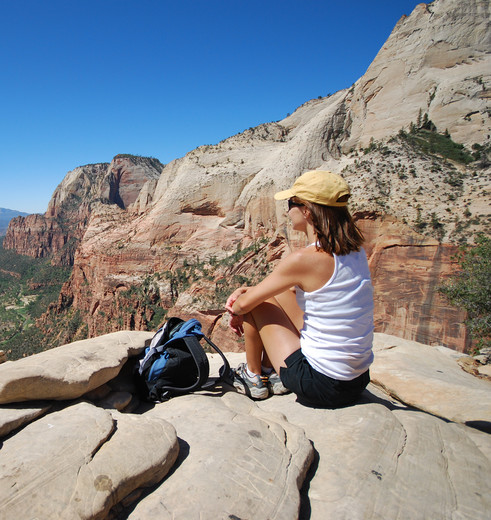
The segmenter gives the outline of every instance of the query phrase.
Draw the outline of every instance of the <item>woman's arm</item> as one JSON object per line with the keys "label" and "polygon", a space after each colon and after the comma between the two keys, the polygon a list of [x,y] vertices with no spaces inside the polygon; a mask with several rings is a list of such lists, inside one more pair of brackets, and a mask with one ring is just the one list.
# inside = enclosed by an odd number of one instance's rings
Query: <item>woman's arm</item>
{"label": "woman's arm", "polygon": [[[296,285],[302,287],[302,280],[308,271],[309,266],[303,257],[302,250],[299,250],[282,259],[270,275],[268,275],[265,279],[255,286],[247,288],[241,288],[233,293],[227,302],[230,306],[229,312],[238,315],[246,314],[262,302],[287,290]],[[235,297],[234,301],[231,300]]]}

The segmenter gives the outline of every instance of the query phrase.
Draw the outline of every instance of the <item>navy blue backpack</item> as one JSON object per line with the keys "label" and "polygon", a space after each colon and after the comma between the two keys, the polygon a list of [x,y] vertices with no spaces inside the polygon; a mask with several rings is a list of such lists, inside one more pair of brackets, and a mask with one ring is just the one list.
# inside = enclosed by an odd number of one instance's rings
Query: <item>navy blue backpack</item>
{"label": "navy blue backpack", "polygon": [[[201,329],[201,323],[194,318],[186,321],[172,316],[165,324],[153,337],[150,344],[145,350],[135,371],[136,382],[140,397],[150,401],[162,402],[174,396],[189,393],[197,390],[210,388],[215,385],[221,380],[226,380],[230,370],[229,362],[218,347],[208,338],[204,335]],[[203,338],[222,358],[223,364],[219,372],[219,376],[209,383],[209,364],[207,356],[200,342]]]}

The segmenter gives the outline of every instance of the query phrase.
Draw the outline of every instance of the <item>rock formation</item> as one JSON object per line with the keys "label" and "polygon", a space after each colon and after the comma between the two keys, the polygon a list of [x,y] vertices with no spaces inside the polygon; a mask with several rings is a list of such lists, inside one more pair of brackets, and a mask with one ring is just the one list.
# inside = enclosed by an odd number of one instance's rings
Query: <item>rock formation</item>
{"label": "rock formation", "polygon": [[8,209],[4,208],[0,208],[0,237],[5,235],[7,229],[9,224],[10,220],[18,216],[26,216],[29,214],[22,212]]}
{"label": "rock formation", "polygon": [[[365,520],[407,518],[412,520],[487,519],[491,505],[489,489],[491,452],[491,379],[475,377],[459,368],[460,354],[443,347],[431,347],[385,334],[375,334],[375,361],[371,368],[372,380],[358,404],[338,410],[308,408],[297,403],[293,394],[272,397],[256,403],[224,384],[192,395],[181,396],[159,404],[139,402],[131,376],[136,357],[152,333],[122,331],[60,347],[0,366],[0,518],[135,519],[201,519],[234,518],[322,520],[326,518]],[[209,354],[212,378],[216,376],[222,360],[217,354]],[[227,353],[232,367],[244,360],[244,353]]]}
{"label": "rock formation", "polygon": [[[70,172],[54,194],[46,215],[12,222],[4,246],[38,256],[51,250],[56,259],[74,236],[77,246],[67,255],[74,265],[72,276],[45,321],[74,309],[82,313],[90,335],[126,328],[143,330],[153,327],[164,312],[197,314],[207,323],[209,334],[222,334],[220,326],[224,290],[253,281],[300,241],[286,223],[283,204],[273,202],[272,193],[288,186],[301,173],[311,168],[329,169],[341,173],[353,188],[351,207],[365,233],[375,288],[377,330],[432,344],[442,343],[460,351],[470,348],[462,311],[450,308],[436,293],[436,286],[455,269],[452,257],[459,242],[470,238],[475,231],[489,231],[489,148],[490,144],[489,93],[491,62],[489,1],[436,0],[430,4],[419,4],[410,16],[403,16],[363,77],[350,88],[323,99],[308,101],[285,119],[246,130],[213,146],[201,146],[157,171],[154,164],[135,164],[133,159],[116,157],[110,166]],[[427,126],[462,143],[481,152],[481,159],[468,165],[419,148],[411,138],[411,130]],[[58,228],[73,201],[81,201],[72,217],[77,224],[73,235],[62,234]]]}
{"label": "rock formation", "polygon": [[93,164],[79,167],[68,173],[55,191],[49,203],[47,211],[44,215],[33,214],[26,217],[17,217],[7,231],[4,243],[5,248],[14,249],[19,253],[39,258],[50,257],[55,264],[72,265],[75,251],[85,232],[94,207],[110,205],[112,210],[114,205],[123,210],[134,203],[145,183],[158,178],[163,165],[156,159],[125,155],[117,155],[111,163]]}
{"label": "rock formation", "polygon": [[355,83],[352,96],[346,100],[350,107],[349,136],[343,144],[344,151],[360,145],[367,146],[371,138],[378,140],[396,133],[403,126],[407,128],[411,122],[416,122],[420,110],[442,130],[447,129],[456,142],[463,143],[470,148],[473,143],[482,143],[489,139],[491,127],[488,110],[491,93],[489,86],[491,40],[489,2],[483,1],[464,2],[439,0],[426,4],[418,4],[410,16],[401,18],[363,77]]}

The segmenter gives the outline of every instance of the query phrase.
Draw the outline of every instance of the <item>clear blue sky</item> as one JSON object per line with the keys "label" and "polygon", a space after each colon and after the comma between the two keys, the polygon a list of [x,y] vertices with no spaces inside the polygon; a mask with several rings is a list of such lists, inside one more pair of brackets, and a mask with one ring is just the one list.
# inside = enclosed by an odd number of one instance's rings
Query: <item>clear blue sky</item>
{"label": "clear blue sky", "polygon": [[306,101],[348,87],[362,76],[402,15],[409,14],[419,2],[415,0],[353,0],[344,2],[320,0],[0,0],[0,91],[1,105],[0,128],[0,207],[29,212],[45,212],[52,193],[68,171],[87,163],[108,162],[118,153],[152,156],[166,163],[203,144],[212,144],[258,124],[282,119]]}

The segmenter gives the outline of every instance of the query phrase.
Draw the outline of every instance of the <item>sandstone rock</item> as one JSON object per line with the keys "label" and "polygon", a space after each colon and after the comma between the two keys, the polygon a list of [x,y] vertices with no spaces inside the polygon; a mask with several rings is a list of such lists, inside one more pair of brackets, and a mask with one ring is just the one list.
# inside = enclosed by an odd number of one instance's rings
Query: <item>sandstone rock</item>
{"label": "sandstone rock", "polygon": [[90,340],[84,340],[43,352],[36,355],[0,365],[0,403],[9,403],[42,399],[52,399],[59,400],[76,398],[112,379],[117,375],[129,356],[134,356],[143,349],[144,341],[153,334],[142,332],[127,332],[121,331]]}
{"label": "sandstone rock", "polygon": [[133,156],[116,156],[111,163],[92,164],[76,168],[68,173],[55,190],[44,215],[30,215],[18,218],[7,231],[4,244],[5,249],[13,249],[20,254],[25,254],[36,258],[51,256],[53,263],[72,265],[76,246],[86,231],[87,224],[93,210],[101,205],[108,206],[107,211],[111,212],[111,204],[123,209],[132,205],[136,200],[142,187],[149,181],[156,181],[163,166],[157,159]]}
{"label": "sandstone rock", "polygon": [[104,398],[109,394],[111,393],[112,389],[107,383],[105,383],[100,386],[90,391],[83,394],[84,399],[86,399],[90,401],[95,401],[100,400]]}
{"label": "sandstone rock", "polygon": [[312,459],[312,447],[300,429],[284,420],[280,414],[263,414],[253,402],[243,396],[231,392],[222,398],[194,395],[175,398],[147,412],[144,416],[161,417],[175,425],[181,444],[181,453],[176,470],[150,495],[140,501],[128,518],[135,519],[157,518],[166,519],[214,519],[221,518],[294,519],[298,518],[299,498],[299,488]]}
{"label": "sandstone rock", "polygon": [[458,363],[461,368],[467,372],[477,377],[490,380],[491,381],[490,374],[490,369],[489,365],[483,365],[476,359],[470,356],[463,356],[458,359]]}
{"label": "sandstone rock", "polygon": [[104,180],[101,194],[102,198],[116,204],[122,208],[126,209],[137,200],[141,189],[147,182],[156,180],[160,175],[163,165],[156,159],[142,157],[123,155],[119,155],[114,158],[109,167]]}
{"label": "sandstone rock", "polygon": [[44,215],[32,214],[25,217],[15,217],[10,223],[2,246],[6,249],[14,249],[17,253],[27,255],[36,258],[43,258],[47,257],[54,251],[61,251],[68,240],[68,236],[56,221],[51,219]]}
{"label": "sandstone rock", "polygon": [[[390,382],[390,396],[382,388],[371,383],[357,404],[340,410],[316,409],[300,405],[293,394],[272,397],[256,403],[236,393],[226,384],[191,395],[178,397],[158,405],[143,404],[134,415],[87,404],[51,403],[56,410],[41,417],[47,403],[4,405],[0,407],[0,431],[6,426],[0,457],[0,518],[15,518],[171,518],[196,519],[236,518],[322,520],[329,518],[352,520],[407,518],[412,520],[487,519],[491,508],[489,485],[491,477],[491,436],[478,430],[484,423],[472,422],[476,415],[468,400],[473,391],[476,401],[482,400],[483,380],[463,371],[458,364],[461,354],[441,346],[429,347],[383,334],[377,334],[374,373],[381,373],[378,357],[384,366],[391,364],[391,371],[383,376]],[[451,409],[457,420],[467,420],[474,428],[434,416],[436,410]],[[132,388],[124,380],[132,371],[121,370],[115,381],[108,381],[103,387]],[[219,354],[209,354],[211,376],[215,378],[222,363]],[[90,345],[98,346],[110,336],[88,340],[78,354],[86,356]],[[409,393],[405,387],[420,378],[410,392],[411,403],[405,404],[393,396]],[[245,353],[226,353],[232,367],[245,360]],[[426,412],[430,392],[434,397],[433,408]],[[140,338],[141,332],[126,332],[127,338]],[[135,395],[125,411],[138,405]],[[18,362],[7,362],[3,367],[14,369]],[[442,391],[442,379],[450,390],[446,396]],[[488,399],[477,412],[486,411]],[[1,382],[8,371],[0,372]],[[41,391],[44,383],[38,379]]]}
{"label": "sandstone rock", "polygon": [[134,395],[133,395],[129,403],[121,410],[120,409],[121,412],[130,414],[133,413],[137,413],[140,408],[142,403],[141,402],[138,396]]}
{"label": "sandstone rock", "polygon": [[477,367],[478,373],[479,371],[480,376],[484,376],[487,379],[491,379],[491,365],[489,364],[485,364],[487,365],[480,365]]}
{"label": "sandstone rock", "polygon": [[[487,482],[491,473],[491,437],[487,434],[460,424],[448,422],[408,407],[370,383],[359,404],[339,410],[325,410],[305,407],[297,403],[294,394],[270,398],[256,403],[262,410],[285,414],[288,421],[304,429],[307,436],[313,443],[317,456],[303,489],[300,519],[322,520],[326,518],[365,520],[380,518],[410,518],[416,520],[430,518],[445,520],[449,518],[485,519],[491,503]],[[431,348],[458,371],[458,353],[441,347]],[[406,340],[382,334],[376,334],[377,344],[405,345]],[[462,413],[461,402],[452,400],[460,381],[457,377],[453,394],[447,394],[446,400]],[[245,360],[244,354],[226,353],[232,367]],[[216,374],[221,361],[213,354],[210,358],[211,373]],[[426,402],[423,387],[419,398],[412,404],[416,407]],[[426,362],[436,370],[441,367],[433,365],[434,357]],[[428,373],[429,385],[435,374]]]}
{"label": "sandstone rock", "polygon": [[165,476],[174,462],[178,451],[177,437],[171,425],[157,418],[144,418],[108,412],[84,402],[49,415],[24,428],[20,433],[4,442],[0,460],[0,508],[5,518],[84,518],[89,519],[106,518],[111,508],[139,487],[155,484]]}
{"label": "sandstone rock", "polygon": [[132,395],[128,392],[112,392],[101,400],[96,402],[97,406],[107,409],[115,409],[121,411],[125,409],[130,403],[132,399]]}
{"label": "sandstone rock", "polygon": [[[293,394],[257,403],[262,410],[284,413],[289,421],[303,428],[316,449],[318,459],[315,474],[309,476],[308,497],[304,497],[303,509],[299,518],[353,520],[407,518],[413,520],[445,520],[449,518],[486,519],[491,505],[488,484],[490,469],[489,451],[491,444],[490,436],[470,428],[450,423],[418,411],[393,406],[388,400],[377,398],[370,384],[361,403],[344,409],[326,410],[308,408],[296,403]],[[478,444],[473,439],[475,434],[479,437]],[[486,446],[483,450],[477,444]]]}
{"label": "sandstone rock", "polygon": [[[464,2],[457,0],[438,0],[428,4],[420,3],[410,15],[401,18],[363,77],[356,82],[350,101],[349,138],[342,144],[347,149],[360,144],[367,146],[371,138],[379,139],[384,136],[396,134],[401,127],[408,127],[411,122],[416,122],[420,110],[424,113],[442,129],[447,128],[456,141],[471,145],[476,142],[483,142],[489,132],[489,122],[486,115],[488,105],[487,92],[491,68],[491,33],[489,27],[490,10],[488,0],[475,0]],[[484,87],[478,78],[486,78]]]}
{"label": "sandstone rock", "polygon": [[433,344],[436,340],[457,350],[464,351],[470,347],[470,340],[464,323],[466,315],[464,310],[452,306],[434,289],[441,283],[454,273],[457,268],[455,257],[458,247],[448,244],[442,244],[432,238],[422,237],[401,223],[394,222],[387,218],[379,219],[366,218],[357,221],[366,238],[364,246],[367,253],[374,289],[374,318],[376,331],[405,338],[429,345]]}
{"label": "sandstone rock", "polygon": [[491,381],[477,378],[461,369],[458,363],[440,350],[408,340],[400,339],[396,340],[392,335],[376,334],[374,343],[375,359],[370,371],[372,381],[400,401],[448,420],[474,425],[491,432]]}
{"label": "sandstone rock", "polygon": [[20,403],[0,406],[0,438],[5,436],[17,428],[34,420],[45,413],[51,408],[51,404],[47,402],[45,403],[38,402],[36,403]]}
{"label": "sandstone rock", "polygon": [[58,185],[49,202],[46,214],[47,217],[57,217],[66,212],[78,203],[85,203],[89,198],[95,200],[101,197],[101,183],[109,166],[109,163],[99,163],[78,167],[67,173],[59,185]]}

